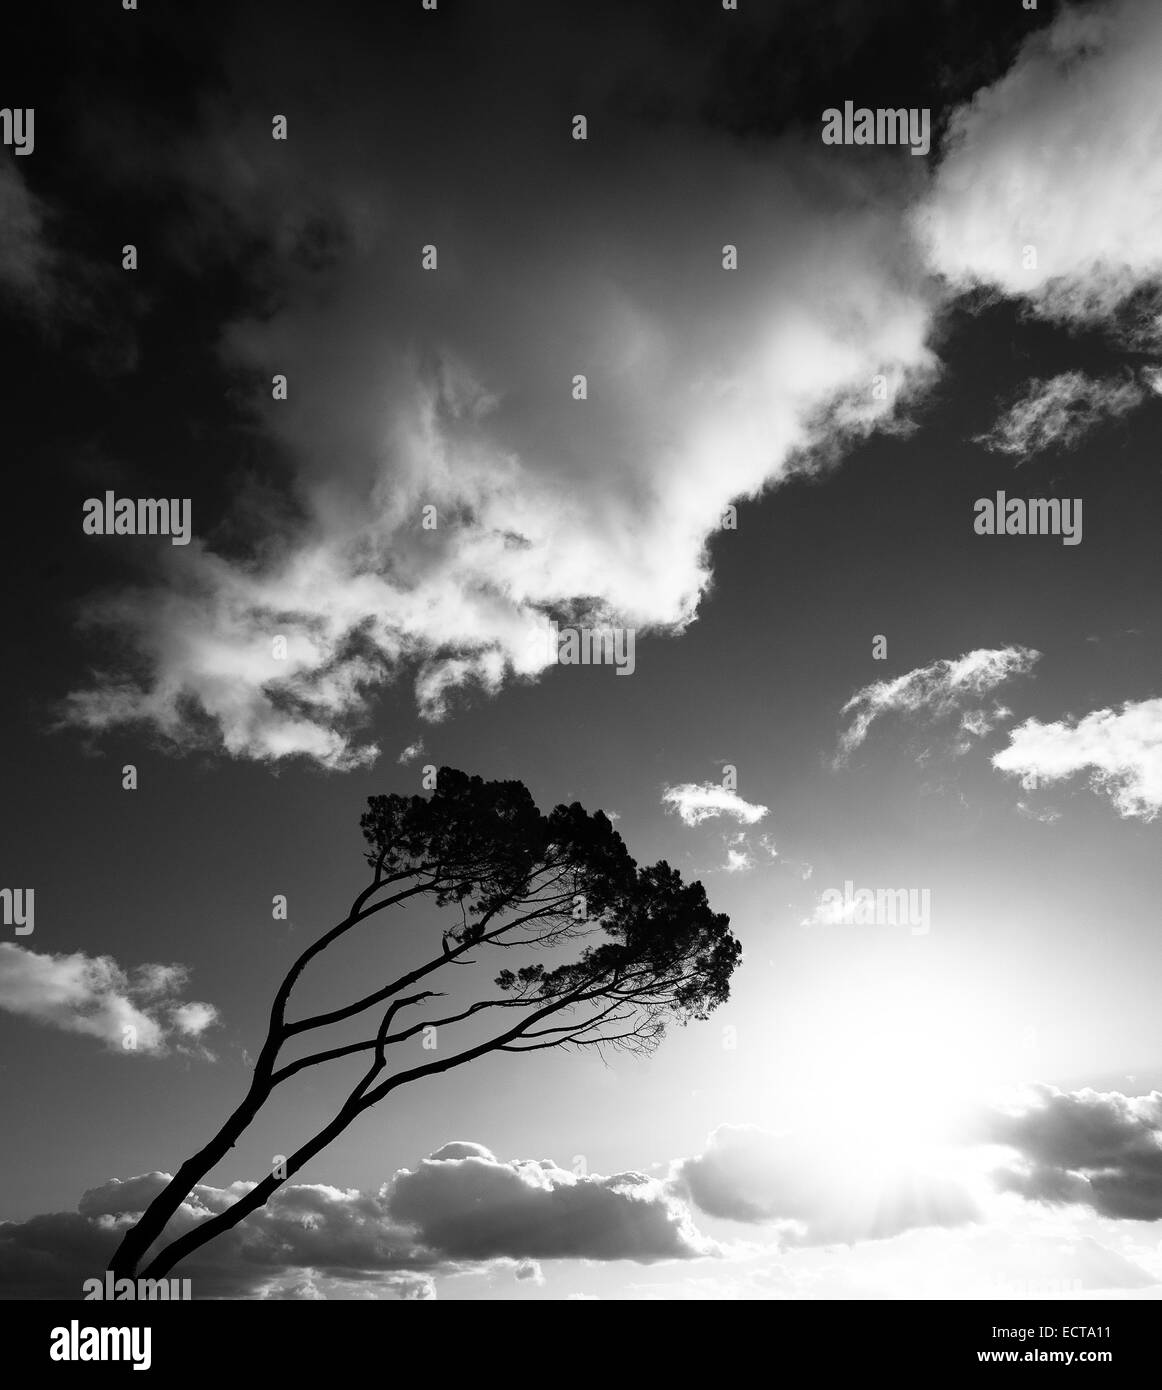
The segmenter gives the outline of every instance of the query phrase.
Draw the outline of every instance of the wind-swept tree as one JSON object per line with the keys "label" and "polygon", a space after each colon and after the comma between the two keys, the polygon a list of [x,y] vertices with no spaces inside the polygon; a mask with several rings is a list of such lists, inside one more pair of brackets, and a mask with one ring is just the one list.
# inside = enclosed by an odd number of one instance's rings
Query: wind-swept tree
{"label": "wind-swept tree", "polygon": [[[373,796],[361,822],[372,876],[343,919],[312,943],[291,966],[273,1000],[268,1029],[247,1094],[212,1139],[185,1162],[121,1241],[109,1267],[120,1277],[133,1277],[186,1197],[237,1141],[276,1089],[305,1069],[365,1053],[367,1066],[330,1121],[231,1206],[159,1248],[141,1274],[159,1279],[184,1258],[264,1205],[278,1187],[369,1109],[395,1090],[495,1052],[512,1053],[559,1047],[628,1049],[642,1054],[656,1048],[670,1022],[704,1018],[728,997],[729,980],[742,952],[725,915],[711,912],[702,883],[687,884],[665,861],[640,870],[604,814],[562,804],[544,816],[521,781],[486,781],[443,767],[432,796]],[[287,1017],[292,991],[309,963],[339,939],[384,911],[426,895],[453,918],[432,958],[341,1007],[293,1020]],[[293,1040],[372,1011],[380,1011],[373,1036],[278,1063],[281,1050]],[[487,952],[516,952],[512,968],[499,969],[487,997],[440,1006],[449,991],[415,986],[479,978],[479,972],[459,970]],[[434,1027],[439,1041],[433,1059],[409,1066],[407,1042]],[[549,964],[534,957],[550,951]]]}

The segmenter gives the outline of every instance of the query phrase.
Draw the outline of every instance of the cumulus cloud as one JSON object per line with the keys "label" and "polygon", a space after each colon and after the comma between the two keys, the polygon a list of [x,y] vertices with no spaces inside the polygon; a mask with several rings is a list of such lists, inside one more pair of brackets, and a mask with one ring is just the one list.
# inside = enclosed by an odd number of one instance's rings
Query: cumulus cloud
{"label": "cumulus cloud", "polygon": [[215,1006],[200,1002],[183,1003],[171,996],[186,983],[188,971],[181,965],[146,964],[129,974],[109,956],[90,957],[81,952],[66,954],[38,953],[12,942],[0,943],[0,1009],[53,1027],[100,1038],[111,1051],[163,1055],[176,1045],[181,1052],[190,1050],[174,1040],[176,1035],[195,1039],[219,1020]]}
{"label": "cumulus cloud", "polygon": [[[444,1145],[413,1170],[401,1169],[374,1193],[310,1183],[279,1187],[268,1203],[182,1263],[180,1276],[191,1278],[195,1298],[433,1298],[435,1275],[507,1267],[518,1281],[544,1282],[541,1259],[629,1260],[644,1263],[716,1255],[720,1248],[697,1231],[688,1207],[664,1181],[635,1172],[578,1176],[546,1160],[501,1161],[481,1144],[459,1141]],[[0,1224],[0,1297],[78,1297],[82,1280],[101,1273],[123,1230],[169,1181],[166,1173],[155,1172],[124,1180],[112,1179],[84,1193],[76,1210]],[[224,1188],[198,1184],[169,1226],[170,1239],[225,1209],[254,1185],[237,1181]]]}
{"label": "cumulus cloud", "polygon": [[1072,448],[1104,418],[1122,416],[1142,402],[1150,387],[1128,377],[1099,379],[1075,371],[1057,375],[1046,380],[1034,379],[1027,385],[1025,394],[1000,417],[991,431],[977,440],[992,450],[1027,458],[1053,445]]}
{"label": "cumulus cloud", "polygon": [[[547,30],[544,63],[513,65],[502,24],[463,20],[474,57],[447,103],[425,100],[426,65],[395,44],[342,52],[343,92],[329,103],[322,93],[285,143],[270,140],[270,114],[316,64],[321,36],[279,12],[277,45],[266,28],[234,51],[236,90],[208,110],[202,135],[147,174],[178,179],[210,244],[262,252],[262,310],[240,314],[223,333],[225,362],[255,387],[255,410],[288,461],[293,508],[244,561],[223,555],[204,531],[145,586],[92,604],[90,621],[121,631],[137,649],[140,671],[101,670],[65,703],[64,719],[91,730],[142,720],[179,744],[207,740],[240,757],[274,760],[300,753],[335,769],[373,761],[378,748],[358,734],[378,686],[399,675],[413,679],[421,712],[438,719],[462,686],[487,690],[546,671],[545,618],[676,634],[692,620],[710,578],[706,546],[729,501],[758,495],[823,447],[885,425],[934,372],[927,284],[903,236],[904,208],[921,175],[909,162],[834,159],[818,140],[789,132],[767,147],[751,146],[681,110],[670,123],[654,120],[649,84],[664,80],[654,38],[619,27],[619,52],[599,51],[610,101],[589,83],[589,148],[562,138],[558,67],[594,43],[583,27],[574,46]],[[396,145],[389,160],[369,130],[415,129],[418,148]],[[271,363],[289,378],[288,400],[270,402]],[[726,241],[741,248],[738,271],[721,268]],[[588,400],[573,400],[572,377],[588,375]],[[421,270],[422,246],[437,246],[437,270]],[[462,113],[487,109],[489,121],[466,129]],[[286,637],[286,658],[271,656],[274,635]],[[441,82],[457,57],[439,51]]]}
{"label": "cumulus cloud", "polygon": [[[841,713],[850,717],[850,723],[842,733],[835,762],[840,766],[864,741],[873,722],[884,714],[923,715],[928,721],[947,717],[968,701],[979,699],[1009,680],[1029,673],[1041,654],[1020,645],[998,649],[975,649],[954,660],[941,659],[891,680],[875,682],[857,691],[844,705]],[[997,705],[991,709],[966,712],[959,725],[962,733],[982,736],[1010,712]]]}
{"label": "cumulus cloud", "polygon": [[675,810],[686,825],[694,827],[709,819],[728,815],[745,824],[755,824],[768,813],[768,808],[760,804],[747,802],[734,791],[712,782],[699,784],[689,783],[672,785],[664,789],[662,799],[668,810]]}
{"label": "cumulus cloud", "polygon": [[549,1160],[502,1162],[481,1145],[457,1143],[444,1146],[412,1171],[400,1170],[393,1180],[388,1206],[393,1216],[412,1225],[425,1243],[453,1259],[536,1258],[630,1259],[645,1262],[713,1254],[717,1247],[696,1230],[687,1207],[675,1198],[661,1180],[631,1171],[608,1177],[574,1175]]}
{"label": "cumulus cloud", "polygon": [[[969,1194],[950,1178],[905,1166],[878,1183],[873,1201],[866,1205],[853,1198],[851,1169],[818,1148],[807,1136],[778,1135],[753,1126],[723,1125],[712,1133],[703,1154],[673,1164],[671,1179],[677,1189],[707,1215],[744,1223],[778,1223],[786,1244],[811,1245],[887,1238],[918,1226],[956,1226],[974,1220],[978,1212]],[[858,1146],[859,1134],[853,1133],[852,1142]]]}
{"label": "cumulus cloud", "polygon": [[1110,1218],[1152,1221],[1162,1219],[1162,1091],[1134,1098],[1117,1092],[1102,1093],[1087,1089],[1065,1093],[1051,1086],[1035,1087],[1027,1100],[993,1114],[986,1123],[985,1138],[1016,1150],[1020,1160],[998,1173],[1000,1187],[1030,1199],[1051,1204],[1080,1204]]}
{"label": "cumulus cloud", "polygon": [[[431,1257],[384,1215],[378,1198],[321,1186],[295,1186],[280,1189],[266,1206],[180,1264],[177,1277],[190,1278],[193,1297],[273,1299],[434,1298]],[[84,1279],[102,1276],[125,1228],[168,1180],[168,1174],[155,1173],[121,1182],[115,1180],[86,1192],[77,1211],[35,1216],[26,1221],[0,1223],[0,1298],[79,1299]],[[229,1205],[251,1185],[242,1183],[223,1189],[199,1185],[171,1221],[166,1236],[173,1239]]]}
{"label": "cumulus cloud", "polygon": [[[1106,4],[1064,8],[1050,26],[1031,35],[1007,74],[954,114],[931,192],[916,214],[916,227],[934,267],[961,290],[984,286],[1025,301],[1039,315],[1075,324],[1111,324],[1136,291],[1155,285],[1162,270],[1162,248],[1157,235],[1157,209],[1162,201],[1162,169],[1155,153],[1162,140],[1162,113],[1156,98],[1157,68],[1162,55],[1162,10],[1151,0],[1116,0]],[[1146,322],[1146,336],[1157,336],[1158,321]]]}
{"label": "cumulus cloud", "polygon": [[1009,731],[1009,746],[993,756],[992,765],[1004,773],[1020,776],[1025,787],[1062,781],[1088,770],[1092,787],[1110,798],[1121,817],[1153,821],[1162,809],[1162,699],[1157,698],[1138,702],[1127,702],[1119,709],[1101,709],[1078,719],[1067,719],[1045,724],[1033,718]]}

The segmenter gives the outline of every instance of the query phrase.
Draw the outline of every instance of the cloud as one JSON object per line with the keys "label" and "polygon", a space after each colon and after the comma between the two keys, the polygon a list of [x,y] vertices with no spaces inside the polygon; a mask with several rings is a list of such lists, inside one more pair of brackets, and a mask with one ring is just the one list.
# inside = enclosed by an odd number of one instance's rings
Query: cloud
{"label": "cloud", "polygon": [[[1162,169],[1155,153],[1162,140],[1162,114],[1156,96],[1157,72],[1162,56],[1162,10],[1151,0],[1119,0],[1115,3],[1063,8],[1050,26],[1031,35],[1007,73],[954,114],[931,192],[916,211],[916,228],[934,267],[961,291],[983,286],[1026,301],[1036,314],[1068,323],[1112,326],[1135,292],[1155,284],[1162,270],[1162,248],[1157,235],[1157,210],[1162,201]],[[1157,338],[1158,321],[1152,317],[1131,326],[1130,337]]]}
{"label": "cloud", "polygon": [[1148,387],[1128,378],[1093,378],[1075,370],[1045,380],[1035,379],[1028,383],[1025,394],[1000,417],[991,432],[977,439],[992,450],[1027,458],[1053,445],[1072,448],[1104,418],[1124,415],[1145,399]]}
{"label": "cloud", "polygon": [[845,903],[842,896],[832,892],[823,894],[816,903],[810,915],[800,921],[800,926],[823,926],[850,925],[854,920],[856,910]]}
{"label": "cloud", "polygon": [[[296,16],[249,6],[236,31],[223,90],[207,97],[196,137],[102,153],[128,185],[166,183],[184,210],[174,247],[197,271],[243,258],[256,269],[255,295],[222,326],[222,356],[284,466],[281,504],[231,516],[229,552],[203,523],[191,545],[160,556],[139,585],[92,601],[85,622],[121,636],[133,663],[99,668],[61,704],[62,723],[93,731],[144,723],[177,747],[211,746],[248,760],[304,756],[332,769],[369,765],[380,750],[364,733],[384,684],[410,679],[423,717],[441,719],[461,693],[544,675],[546,618],[678,635],[694,618],[711,579],[708,545],[729,502],[756,497],[800,469],[822,466],[871,429],[897,429],[939,370],[929,342],[935,317],[955,296],[982,286],[1069,325],[1096,323],[1139,345],[1157,339],[1159,316],[1143,297],[1162,271],[1155,210],[1162,202],[1162,115],[1155,97],[1162,15],[1154,0],[1121,0],[1062,13],[1026,41],[1007,74],[953,114],[941,164],[847,156],[821,146],[815,130],[748,142],[705,123],[702,97],[722,51],[682,46],[673,27],[621,19],[613,58],[598,24],[579,27],[548,5],[511,44],[505,25],[468,16],[430,59],[383,35],[396,20],[369,14],[367,32],[324,36]],[[1088,413],[1126,404],[1111,388],[1056,387],[1011,412],[999,444],[1066,437]],[[285,143],[270,140],[270,113],[313,78],[321,46],[346,76],[341,96],[317,94]],[[558,93],[599,65],[602,84],[588,83],[590,139],[582,145],[564,134]],[[418,137],[387,160],[368,132],[411,124]],[[272,363],[289,378],[287,400],[270,400]],[[721,269],[725,243],[739,247],[739,270]],[[420,248],[437,246],[437,269],[421,270]],[[426,98],[434,85],[457,96],[437,108]],[[477,129],[461,121],[469,108],[490,113]],[[576,374],[588,377],[586,400],[572,399]],[[273,636],[286,637],[285,660],[270,655]],[[543,40],[543,62],[520,58]]]}
{"label": "cloud", "polygon": [[[998,649],[975,649],[954,660],[941,659],[891,680],[875,682],[857,691],[842,708],[842,714],[851,716],[849,725],[841,735],[835,763],[840,766],[862,744],[874,720],[889,712],[912,716],[923,713],[929,721],[946,717],[966,702],[984,696],[1004,682],[1029,673],[1041,654],[1025,647],[1015,646]],[[980,735],[991,731],[997,720],[1009,713],[998,706],[990,712],[979,710],[966,714],[961,721],[961,732]]]}
{"label": "cloud", "polygon": [[727,860],[723,870],[731,873],[749,870],[754,864],[754,859],[746,849],[739,849],[732,847],[727,848]]}
{"label": "cloud", "polygon": [[6,154],[0,157],[0,286],[32,311],[45,308],[53,297],[52,274],[54,259],[47,246],[44,234],[45,211],[42,204],[28,189],[14,158]]}
{"label": "cloud", "polygon": [[747,802],[734,791],[712,782],[699,784],[689,783],[665,787],[661,800],[669,809],[675,809],[686,826],[694,827],[707,820],[727,815],[747,825],[759,822],[768,812],[767,806]]}
{"label": "cloud", "polygon": [[1026,1198],[1050,1204],[1081,1204],[1108,1218],[1150,1221],[1162,1220],[1162,1091],[1133,1098],[1117,1092],[1102,1093],[1087,1089],[1065,1093],[1051,1086],[1038,1086],[1026,1102],[993,1114],[985,1123],[986,1139],[1016,1149],[1020,1161],[998,1173],[999,1186]]}
{"label": "cloud", "polygon": [[519,1282],[531,1282],[536,1285],[543,1286],[546,1281],[543,1271],[536,1261],[529,1260],[520,1262],[514,1271],[514,1278]]}
{"label": "cloud", "polygon": [[726,862],[721,866],[723,871],[729,873],[745,872],[751,869],[762,859],[772,861],[779,858],[779,852],[772,835],[764,833],[757,837],[757,843],[753,842],[746,831],[741,830],[733,834],[724,835],[723,840],[726,851]]}
{"label": "cloud", "polygon": [[218,1014],[214,1006],[205,1003],[196,1002],[176,1006],[170,1010],[170,1017],[174,1027],[185,1036],[196,1037],[218,1021]]}
{"label": "cloud", "polygon": [[57,1028],[100,1038],[112,1052],[165,1055],[174,1043],[173,1034],[196,1038],[219,1019],[217,1010],[208,1003],[182,1003],[168,996],[185,984],[188,973],[183,965],[143,965],[130,975],[109,956],[90,957],[81,952],[56,955],[36,952],[11,942],[0,944],[0,1009]]}
{"label": "cloud", "polygon": [[[316,1184],[288,1184],[278,1189],[268,1203],[182,1263],[177,1274],[191,1279],[194,1298],[431,1298],[436,1275],[509,1267],[517,1281],[543,1283],[542,1259],[626,1260],[649,1263],[718,1254],[720,1248],[697,1231],[688,1208],[664,1181],[631,1171],[606,1177],[574,1175],[548,1160],[500,1161],[482,1144],[453,1141],[410,1170],[401,1169],[375,1193]],[[124,1229],[170,1179],[166,1173],[155,1172],[124,1180],[112,1179],[83,1193],[76,1213],[60,1213],[0,1224],[0,1297],[77,1298],[84,1279],[101,1274]],[[170,1224],[166,1238],[173,1238],[227,1207],[254,1185],[237,1181],[224,1188],[199,1183]]]}
{"label": "cloud", "polygon": [[90,1217],[115,1216],[140,1213],[167,1185],[171,1176],[158,1170],[125,1180],[114,1178],[99,1186],[85,1191],[78,1204],[78,1211],[81,1215]]}
{"label": "cloud", "polygon": [[1162,809],[1162,697],[1138,702],[1127,702],[1118,710],[1102,709],[1075,720],[1067,719],[1047,724],[1031,719],[1009,731],[1009,746],[991,757],[993,766],[1004,773],[1020,776],[1026,789],[1043,782],[1054,783],[1089,770],[1092,787],[1110,798],[1120,816],[1151,822]]}
{"label": "cloud", "polygon": [[[421,713],[438,719],[461,688],[491,691],[546,671],[545,618],[677,634],[693,620],[710,579],[707,545],[730,501],[756,496],[831,447],[892,423],[937,367],[927,343],[932,294],[904,238],[904,210],[922,175],[913,161],[833,159],[812,130],[759,145],[707,126],[694,109],[660,93],[672,119],[656,119],[655,87],[670,80],[659,52],[677,39],[622,22],[613,54],[585,25],[568,44],[544,21],[519,17],[520,43],[509,44],[506,23],[466,17],[428,63],[409,46],[356,37],[349,49],[282,12],[236,45],[229,95],[208,101],[200,136],[135,172],[139,180],[171,179],[192,211],[185,234],[193,258],[251,256],[263,290],[223,328],[223,354],[287,467],[285,516],[257,518],[250,554],[228,558],[193,510],[198,537],[136,588],[92,603],[89,622],[121,633],[137,653],[134,671],[106,666],[64,703],[63,719],[91,731],[142,721],[178,745],[212,744],[238,757],[272,761],[300,754],[333,769],[368,764],[379,749],[361,736],[378,689],[395,678],[412,679]],[[346,74],[341,95],[318,94],[285,143],[270,140],[270,113],[312,76],[320,41]],[[570,142],[558,98],[592,57],[603,81],[586,80],[590,141]],[[367,132],[407,126],[418,135],[388,158]],[[530,25],[544,25],[544,62],[525,63]],[[289,378],[288,400],[271,401],[271,363]],[[708,58],[684,49],[678,61],[698,74]],[[725,243],[739,246],[739,270],[722,269]],[[437,246],[437,270],[421,269],[422,246]],[[443,105],[427,99],[433,82],[456,93]],[[573,375],[588,376],[588,399],[573,400]],[[489,111],[479,129],[462,122],[470,109]],[[271,656],[274,635],[287,638],[286,659]]]}
{"label": "cloud", "polygon": [[406,764],[418,757],[424,752],[424,741],[422,737],[407,746],[401,752],[396,762],[401,764]]}
{"label": "cloud", "polygon": [[[707,1215],[743,1223],[779,1223],[787,1245],[813,1245],[889,1238],[915,1226],[957,1226],[975,1219],[978,1213],[970,1196],[952,1179],[905,1165],[878,1183],[874,1201],[864,1206],[853,1193],[851,1169],[805,1136],[777,1135],[753,1126],[721,1126],[711,1134],[704,1153],[675,1163],[670,1176],[676,1189]],[[858,1144],[858,1133],[850,1136]]]}
{"label": "cloud", "polygon": [[558,1167],[550,1160],[502,1162],[480,1145],[449,1144],[421,1163],[415,1171],[400,1170],[393,1180],[388,1207],[393,1216],[412,1225],[423,1242],[453,1259],[534,1258],[628,1259],[645,1262],[712,1254],[717,1247],[698,1233],[684,1204],[674,1198],[661,1180],[631,1171],[608,1177],[579,1176]]}
{"label": "cloud", "polygon": [[172,964],[148,963],[136,967],[132,973],[131,992],[144,998],[152,998],[175,992],[183,988],[188,981],[189,971],[183,964]]}

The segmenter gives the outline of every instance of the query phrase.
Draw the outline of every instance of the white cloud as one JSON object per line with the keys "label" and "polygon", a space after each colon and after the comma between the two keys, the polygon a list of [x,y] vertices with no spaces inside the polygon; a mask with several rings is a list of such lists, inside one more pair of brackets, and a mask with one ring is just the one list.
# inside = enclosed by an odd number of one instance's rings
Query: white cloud
{"label": "white cloud", "polygon": [[[223,339],[227,364],[256,387],[255,409],[294,469],[293,494],[303,520],[268,530],[246,562],[225,559],[204,532],[142,589],[94,603],[89,616],[125,634],[142,658],[142,680],[107,668],[65,703],[65,719],[88,730],[144,721],[182,745],[209,739],[239,757],[274,760],[300,754],[337,769],[372,762],[379,749],[359,736],[375,689],[393,678],[411,677],[422,714],[438,719],[461,686],[496,692],[506,680],[543,674],[545,616],[560,613],[576,623],[676,634],[692,620],[710,579],[707,545],[730,501],[760,495],[819,449],[891,424],[937,365],[927,344],[932,296],[904,241],[904,210],[921,173],[896,161],[856,164],[797,134],[758,147],[694,121],[677,135],[663,123],[626,119],[599,159],[561,163],[554,74],[507,73],[508,55],[491,51],[459,89],[455,110],[427,111],[428,137],[448,150],[437,162],[385,155],[365,134],[414,119],[413,77],[351,55],[341,100],[317,110],[284,146],[269,140],[269,110],[289,79],[279,64],[309,61],[289,32],[238,71],[236,100],[211,111],[202,137],[149,175],[175,177],[226,246],[267,247],[262,313],[230,323]],[[497,112],[487,148],[464,143],[461,115],[514,87],[520,113]],[[271,407],[270,362],[290,380],[289,399]],[[418,248],[436,238],[440,268],[424,276]],[[721,269],[726,230],[741,250],[738,271]],[[572,399],[573,374],[589,375],[588,400]],[[270,655],[274,634],[289,642],[285,661]],[[422,528],[423,508],[435,507],[436,529]]]}
{"label": "white cloud", "polygon": [[675,809],[685,824],[694,827],[709,819],[726,815],[746,824],[758,823],[768,812],[768,808],[760,804],[747,802],[735,792],[713,782],[699,784],[689,783],[666,787],[661,798],[667,808]]}
{"label": "white cloud", "polygon": [[762,856],[775,861],[779,856],[773,837],[768,832],[758,836],[757,844],[752,843],[746,831],[740,831],[735,834],[724,838],[727,856],[726,862],[722,867],[725,872],[732,873],[750,871]]}
{"label": "white cloud", "polygon": [[1039,782],[1060,782],[1088,770],[1094,788],[1109,796],[1120,816],[1152,821],[1162,809],[1162,697],[1143,701],[1125,703],[1119,710],[1101,709],[1078,719],[1066,719],[1048,724],[1032,719],[1009,731],[1010,745],[993,756],[992,765],[1004,773],[1020,776],[1027,789]]}
{"label": "white cloud", "polygon": [[[380,750],[360,735],[379,686],[407,675],[425,717],[440,718],[463,686],[496,693],[507,680],[544,674],[546,616],[676,635],[692,621],[710,579],[707,544],[729,502],[755,496],[872,428],[893,428],[938,370],[929,340],[934,315],[950,296],[982,284],[1069,323],[1100,322],[1137,341],[1157,333],[1154,319],[1125,322],[1126,300],[1162,270],[1156,211],[1162,204],[1162,109],[1156,99],[1162,20],[1156,0],[1123,0],[1062,13],[1028,40],[1008,73],[955,114],[944,158],[925,189],[919,161],[852,161],[794,134],[756,146],[694,123],[637,122],[620,109],[600,160],[570,161],[567,178],[555,154],[560,62],[510,74],[504,50],[484,52],[453,109],[427,112],[428,136],[449,153],[438,161],[385,158],[366,130],[397,128],[414,116],[415,74],[350,54],[341,103],[320,107],[284,146],[269,141],[268,112],[311,60],[316,39],[289,28],[275,51],[260,33],[234,55],[234,86],[177,160],[169,149],[141,177],[176,177],[199,216],[203,246],[265,248],[263,310],[226,326],[225,363],[256,385],[254,409],[292,467],[290,520],[264,520],[246,560],[224,558],[204,533],[139,590],[93,604],[89,619],[119,631],[137,651],[139,678],[106,668],[65,702],[63,719],[93,731],[143,721],[180,745],[211,743],[238,757],[275,760],[301,754],[333,769],[369,764]],[[460,112],[487,104],[495,116],[488,144],[464,143]],[[638,32],[620,56],[638,85],[650,66]],[[1042,401],[1015,428],[1052,431],[1055,408]],[[269,402],[271,362],[293,383],[287,402]],[[740,249],[739,270],[719,269],[725,226]],[[440,269],[424,276],[417,249],[436,238]],[[589,399],[572,400],[572,376],[589,375]],[[269,656],[275,633],[288,637],[286,661]],[[435,507],[437,529],[422,529],[422,508]],[[868,389],[882,375],[886,400]]]}
{"label": "white cloud", "polygon": [[825,894],[818,899],[809,916],[800,921],[800,926],[823,926],[850,925],[854,919],[854,910],[846,905],[841,895]]}
{"label": "white cloud", "polygon": [[401,764],[406,764],[412,761],[421,755],[424,751],[424,741],[422,737],[405,747],[401,752],[397,760]]}
{"label": "white cloud", "polygon": [[1026,458],[1050,446],[1073,447],[1105,417],[1118,417],[1133,409],[1145,398],[1147,387],[1128,377],[1098,379],[1074,370],[1045,380],[1035,379],[1028,383],[1025,394],[998,419],[991,432],[977,440],[993,450]]}
{"label": "white cloud", "polygon": [[708,1215],[740,1222],[779,1224],[783,1241],[793,1245],[813,1245],[862,1240],[881,1240],[917,1226],[955,1226],[974,1220],[979,1213],[971,1197],[956,1181],[916,1165],[901,1164],[898,1171],[884,1174],[874,1203],[868,1208],[854,1198],[851,1186],[852,1172],[809,1137],[774,1133],[752,1126],[722,1125],[711,1134],[703,1154],[674,1163],[670,1177],[676,1189]]}
{"label": "white cloud", "polygon": [[[56,955],[36,952],[13,943],[0,943],[0,1009],[47,1025],[100,1038],[111,1051],[165,1055],[173,1041],[171,1029],[186,1037],[197,1037],[218,1019],[217,1009],[206,1003],[181,1003],[168,996],[186,982],[187,970],[181,965],[143,965],[130,975],[109,956],[90,957],[81,952]],[[133,1046],[126,1046],[126,1037],[132,1038]]]}
{"label": "white cloud", "polygon": [[[864,741],[874,720],[889,712],[912,716],[922,713],[929,719],[941,719],[953,713],[964,701],[980,698],[1010,679],[1028,674],[1041,654],[1028,648],[1017,646],[996,649],[976,649],[953,660],[942,659],[893,679],[873,683],[857,691],[844,705],[841,714],[851,716],[849,726],[842,732],[835,764],[840,765]],[[1010,712],[997,705],[991,711],[975,710],[963,716],[961,732],[982,736]]]}
{"label": "white cloud", "polygon": [[218,1012],[214,1006],[199,1001],[174,1007],[170,1012],[170,1018],[175,1028],[185,1036],[196,1037],[218,1021]]}

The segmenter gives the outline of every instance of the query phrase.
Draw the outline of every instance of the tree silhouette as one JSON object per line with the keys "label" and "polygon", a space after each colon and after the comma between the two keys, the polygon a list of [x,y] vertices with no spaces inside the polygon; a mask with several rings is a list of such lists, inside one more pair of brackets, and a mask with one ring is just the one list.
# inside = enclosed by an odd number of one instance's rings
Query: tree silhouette
{"label": "tree silhouette", "polygon": [[[521,781],[486,781],[442,767],[432,796],[372,796],[361,822],[373,878],[354,900],[346,916],[305,950],[291,966],[274,997],[267,1033],[246,1096],[210,1141],[186,1160],[124,1237],[109,1266],[118,1277],[132,1277],[192,1188],[226,1155],[278,1086],[307,1068],[360,1053],[369,1054],[368,1067],[330,1121],[244,1196],[157,1251],[142,1276],[159,1279],[184,1258],[264,1205],[279,1186],[372,1106],[405,1085],[461,1066],[492,1052],[520,1052],[567,1046],[653,1051],[670,1022],[704,1018],[728,997],[730,977],[742,954],[725,915],[711,912],[702,883],[688,884],[665,861],[640,870],[603,813],[588,814],[577,802],[542,815]],[[291,1022],[285,1017],[292,992],[308,963],[360,923],[424,894],[455,917],[433,958],[342,1007]],[[449,1011],[430,1012],[445,990],[404,991],[441,973],[440,983],[490,950],[562,951],[573,946],[572,958],[554,966],[539,962],[501,969],[494,978],[495,993]],[[356,1016],[385,1005],[374,1036],[278,1064],[279,1052],[288,1041]],[[434,1027],[439,1040],[434,1060],[413,1066],[389,1064],[408,1040]],[[443,1042],[446,1031],[493,1020],[494,1028],[455,1050]],[[402,1023],[405,1010],[417,1021]]]}

